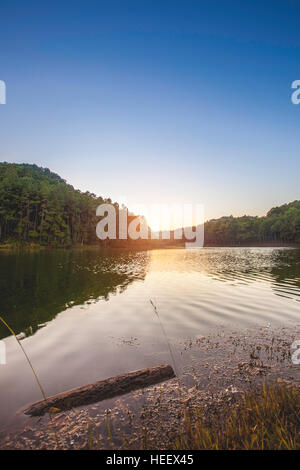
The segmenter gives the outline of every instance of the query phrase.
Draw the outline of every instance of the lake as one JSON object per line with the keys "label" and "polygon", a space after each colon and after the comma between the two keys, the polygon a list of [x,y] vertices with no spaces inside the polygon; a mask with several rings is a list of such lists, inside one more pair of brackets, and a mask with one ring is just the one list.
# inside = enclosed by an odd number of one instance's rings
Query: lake
{"label": "lake", "polygon": [[[47,395],[51,395],[104,378],[144,367],[170,362],[169,350],[161,323],[180,365],[180,349],[184,340],[206,334],[216,328],[237,329],[247,326],[292,325],[300,320],[300,250],[291,248],[204,248],[187,250],[175,249],[134,252],[86,250],[46,250],[34,252],[0,252],[0,314],[22,339],[22,344],[31,360]],[[6,365],[0,365],[0,415],[2,424],[8,422],[21,407],[42,397],[17,341],[1,323],[0,334],[6,345]],[[157,306],[158,318],[149,300]]]}

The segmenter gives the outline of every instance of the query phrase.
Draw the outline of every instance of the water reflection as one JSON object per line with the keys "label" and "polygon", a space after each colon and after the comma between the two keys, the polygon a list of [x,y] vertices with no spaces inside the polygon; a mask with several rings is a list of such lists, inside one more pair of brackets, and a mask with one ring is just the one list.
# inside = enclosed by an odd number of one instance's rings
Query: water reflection
{"label": "water reflection", "polygon": [[[0,308],[1,314],[7,321],[16,333],[24,332],[27,336],[32,334],[62,311],[69,307],[97,301],[101,299],[108,300],[110,296],[122,292],[135,280],[143,280],[146,273],[149,255],[145,252],[139,253],[90,250],[59,250],[50,251],[7,253],[3,251],[0,255]],[[0,323],[0,338],[7,337],[7,329]]]}
{"label": "water reflection", "polygon": [[173,250],[169,252],[166,250],[158,252],[151,257],[151,271],[162,272],[175,272],[183,274],[194,273],[198,273],[218,281],[235,285],[249,285],[254,282],[266,283],[274,290],[274,294],[288,297],[300,301],[300,250],[287,248],[207,248],[200,250]]}
{"label": "water reflection", "polygon": [[[207,248],[200,250],[170,249],[136,253],[122,252],[72,251],[45,251],[34,253],[0,253],[0,312],[18,333],[22,330],[30,334],[23,341],[23,345],[35,368],[48,396],[107,377],[142,368],[169,362],[170,353],[160,325],[148,299],[153,299],[179,366],[183,368],[181,350],[184,340],[207,334],[217,328],[238,330],[249,325],[263,327],[269,324],[293,324],[299,321],[300,267],[300,250],[290,249],[240,248]],[[6,419],[27,403],[40,399],[40,392],[17,343],[2,326],[0,331],[7,347],[7,365],[0,368],[0,419]],[[47,321],[47,328],[36,329]]]}
{"label": "water reflection", "polygon": [[[190,291],[195,303],[200,306],[197,294],[203,286],[204,278],[234,286],[250,285],[255,282],[271,287],[275,295],[300,301],[300,249],[248,248],[209,248],[200,250],[157,250],[150,252],[133,252],[86,250],[66,250],[10,253],[0,252],[0,310],[2,314],[17,333],[24,332],[28,337],[51,320],[59,313],[72,306],[92,303],[102,299],[108,300],[111,296],[124,291],[133,281],[144,280],[148,272],[152,276],[157,273],[155,290],[158,296],[160,291],[167,301],[172,302],[172,296],[185,301],[179,296],[187,282],[190,286]],[[0,338],[7,337],[7,332],[4,326],[0,324]],[[180,274],[182,278],[175,277],[173,282],[174,274]],[[207,283],[205,289],[210,290]]]}

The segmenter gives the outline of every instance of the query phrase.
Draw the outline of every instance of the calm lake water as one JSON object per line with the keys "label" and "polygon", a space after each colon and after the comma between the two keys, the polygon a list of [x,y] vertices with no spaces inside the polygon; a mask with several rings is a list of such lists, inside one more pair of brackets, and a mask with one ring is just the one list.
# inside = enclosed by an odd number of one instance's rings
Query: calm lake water
{"label": "calm lake water", "polygon": [[[171,344],[180,360],[180,349],[183,340],[205,334],[217,327],[236,330],[247,326],[292,325],[300,320],[300,250],[287,248],[206,248],[199,250],[174,249],[139,252],[100,252],[96,250],[44,251],[30,253],[0,252],[0,314],[18,334],[24,332],[22,343],[32,361],[47,395],[51,395],[110,376],[140,368],[170,362],[168,348],[158,320],[149,299],[153,299]],[[0,365],[0,416],[2,425],[26,404],[41,398],[31,372],[15,339],[0,324],[0,335],[6,346],[7,365]]]}

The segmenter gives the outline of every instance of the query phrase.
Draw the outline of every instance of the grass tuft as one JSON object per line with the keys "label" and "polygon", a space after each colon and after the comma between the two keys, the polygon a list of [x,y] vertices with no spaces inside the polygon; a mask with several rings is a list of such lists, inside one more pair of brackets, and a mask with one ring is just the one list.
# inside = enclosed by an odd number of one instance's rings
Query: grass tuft
{"label": "grass tuft", "polygon": [[300,388],[274,385],[265,387],[260,391],[247,392],[243,397],[240,403],[230,410],[225,417],[217,419],[215,416],[208,425],[204,419],[203,415],[200,410],[193,418],[186,414],[182,431],[170,446],[175,449],[202,450],[206,449],[219,450],[279,450],[283,449],[294,450],[300,448]]}

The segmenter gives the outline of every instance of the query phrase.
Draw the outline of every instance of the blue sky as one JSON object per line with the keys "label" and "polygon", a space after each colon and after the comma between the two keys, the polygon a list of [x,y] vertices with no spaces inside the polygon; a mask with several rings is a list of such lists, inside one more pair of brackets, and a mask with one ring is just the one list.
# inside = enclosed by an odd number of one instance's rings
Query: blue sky
{"label": "blue sky", "polygon": [[256,1],[129,0],[115,1],[0,1],[1,22],[0,39],[0,79],[7,83],[7,105],[0,105],[0,160],[35,163],[57,172],[75,187],[117,200],[126,198],[128,204],[145,203],[205,203],[206,219],[223,215],[263,214],[271,207],[299,198],[299,176],[300,172],[299,143],[300,107],[291,103],[291,83],[300,77],[300,2],[288,0]]}

